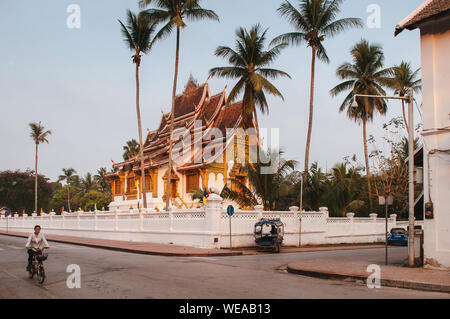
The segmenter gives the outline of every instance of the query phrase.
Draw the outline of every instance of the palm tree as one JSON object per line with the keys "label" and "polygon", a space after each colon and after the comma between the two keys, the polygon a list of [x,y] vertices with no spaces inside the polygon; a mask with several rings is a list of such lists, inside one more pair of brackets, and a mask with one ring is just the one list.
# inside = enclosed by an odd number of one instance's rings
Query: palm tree
{"label": "palm tree", "polygon": [[[282,152],[280,151],[278,155],[270,151],[263,155],[266,160],[255,163],[247,163],[243,168],[243,169],[247,175],[250,187],[248,187],[243,183],[235,178],[231,180],[232,185],[231,189],[226,185],[222,191],[221,195],[223,198],[233,200],[243,207],[251,207],[261,203],[264,205],[265,210],[273,210],[283,191],[284,183],[289,172],[295,169],[296,160],[286,160],[281,158]],[[267,164],[262,164],[274,159],[278,159],[276,170],[267,174],[263,174],[261,171],[263,167],[267,167]]]}
{"label": "palm tree", "polygon": [[217,76],[226,78],[237,79],[237,83],[231,91],[228,97],[228,104],[237,99],[240,93],[244,92],[243,100],[242,115],[244,128],[250,128],[253,118],[258,126],[256,105],[263,114],[269,111],[268,105],[265,94],[268,93],[279,97],[284,100],[283,96],[275,86],[270,82],[268,78],[274,79],[278,77],[291,77],[286,73],[276,69],[268,68],[271,63],[278,57],[285,44],[279,44],[264,51],[267,29],[263,31],[258,23],[248,31],[244,28],[239,28],[236,32],[236,37],[235,50],[229,47],[221,46],[216,49],[215,55],[219,57],[227,58],[231,65],[226,67],[217,67],[210,70],[210,76]]}
{"label": "palm tree", "polygon": [[334,215],[346,216],[347,209],[356,209],[364,205],[364,201],[358,200],[359,192],[360,194],[361,177],[359,173],[360,169],[358,168],[347,168],[347,163],[341,163],[336,165],[332,168],[330,184],[328,182],[326,193],[326,200],[327,206]]}
{"label": "palm tree", "polygon": [[66,168],[68,169],[63,168],[63,175],[60,175],[58,179],[58,182],[63,181],[65,181],[67,185],[66,184],[67,190],[67,201],[69,213],[71,211],[70,200],[70,186],[72,181],[73,181],[75,173],[76,173],[75,169],[71,168]]}
{"label": "palm tree", "polygon": [[87,173],[84,178],[81,179],[81,188],[82,192],[84,195],[88,193],[88,192],[92,190],[96,190],[98,185],[97,184],[93,178],[91,173]]}
{"label": "palm tree", "polygon": [[392,68],[383,68],[384,56],[382,49],[379,45],[371,44],[367,41],[363,39],[355,45],[351,51],[353,63],[343,63],[337,70],[337,75],[340,79],[345,81],[333,88],[330,92],[333,97],[343,92],[350,91],[340,107],[340,112],[347,110],[348,117],[356,122],[362,122],[363,126],[363,136],[365,160],[368,186],[370,209],[372,210],[373,206],[372,191],[370,179],[370,171],[367,146],[367,139],[366,126],[368,121],[373,121],[376,110],[382,115],[386,114],[387,108],[386,101],[381,98],[376,98],[356,97],[358,107],[352,107],[355,94],[376,95],[387,95],[383,87],[389,87],[392,82]]}
{"label": "palm tree", "polygon": [[147,208],[146,189],[144,163],[143,140],[140,110],[139,91],[139,69],[142,57],[141,53],[146,54],[151,50],[152,44],[151,38],[157,24],[152,23],[141,12],[138,16],[129,10],[127,11],[127,25],[124,25],[119,19],[122,29],[122,33],[126,42],[131,50],[135,53],[132,57],[134,65],[136,63],[136,106],[138,125],[140,152],[140,160],[143,196],[143,205],[145,209]]}
{"label": "palm tree", "polygon": [[103,167],[97,170],[97,174],[94,176],[94,180],[98,185],[100,189],[103,193],[108,193],[110,190],[110,185],[106,177],[105,176],[107,173],[107,168]]}
{"label": "palm tree", "polygon": [[[395,91],[395,93],[403,97],[408,94],[408,91],[411,87],[415,93],[420,92],[422,83],[421,79],[418,79],[420,68],[415,71],[413,71],[410,63],[403,61],[399,65],[395,65],[393,68],[394,73],[393,78],[392,87]],[[409,133],[408,123],[407,122],[405,110],[405,102],[406,101],[402,100],[402,110],[404,123],[407,131]]]}
{"label": "palm tree", "polygon": [[144,11],[144,14],[152,21],[156,23],[163,23],[164,25],[156,35],[152,43],[168,36],[172,33],[173,29],[176,28],[176,48],[175,69],[173,85],[171,114],[170,125],[169,154],[169,158],[168,175],[166,193],[166,208],[169,209],[170,205],[170,189],[172,169],[172,153],[173,143],[172,139],[175,108],[175,102],[177,86],[179,62],[180,38],[181,29],[186,27],[185,18],[192,21],[204,19],[210,19],[219,21],[217,14],[211,10],[203,9],[200,5],[200,0],[140,0],[139,2],[141,9],[155,2],[157,7]]}
{"label": "palm tree", "polygon": [[[317,211],[323,203],[323,198],[326,190],[325,185],[327,180],[327,176],[318,165],[315,161],[311,166],[304,179],[303,192],[303,208],[312,211]],[[296,186],[299,202],[300,198],[301,181],[299,181]],[[304,172],[302,176],[303,179]]]}
{"label": "palm tree", "polygon": [[140,144],[134,139],[131,140],[126,142],[126,144],[123,148],[124,151],[123,158],[126,162],[127,161],[135,157],[140,154]]}
{"label": "palm tree", "polygon": [[30,123],[29,125],[31,129],[31,130],[30,136],[34,142],[36,146],[35,159],[35,201],[34,210],[36,214],[37,212],[37,202],[38,196],[37,192],[38,172],[38,148],[39,144],[44,143],[44,142],[49,143],[47,139],[48,136],[52,134],[53,133],[49,130],[45,130],[44,126],[41,125],[41,122],[37,123]]}
{"label": "palm tree", "polygon": [[325,48],[322,43],[325,39],[334,37],[334,36],[353,27],[362,27],[363,25],[360,19],[356,18],[351,18],[337,19],[336,17],[340,11],[340,6],[344,0],[297,0],[297,8],[288,1],[281,4],[277,11],[283,17],[294,27],[295,31],[278,36],[272,42],[273,44],[284,43],[289,43],[293,45],[298,45],[305,43],[311,48],[312,54],[311,71],[310,94],[310,100],[309,121],[305,154],[304,173],[307,173],[309,168],[309,158],[313,118],[314,93],[315,81],[315,71],[316,57],[323,62],[329,63],[329,58]]}

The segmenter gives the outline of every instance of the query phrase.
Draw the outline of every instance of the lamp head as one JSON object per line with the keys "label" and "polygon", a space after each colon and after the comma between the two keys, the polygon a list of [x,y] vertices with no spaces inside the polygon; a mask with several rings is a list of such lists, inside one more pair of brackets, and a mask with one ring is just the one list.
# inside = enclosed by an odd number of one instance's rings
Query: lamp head
{"label": "lamp head", "polygon": [[358,104],[356,100],[356,96],[354,96],[353,101],[351,105],[351,108],[355,110],[356,109],[358,108]]}

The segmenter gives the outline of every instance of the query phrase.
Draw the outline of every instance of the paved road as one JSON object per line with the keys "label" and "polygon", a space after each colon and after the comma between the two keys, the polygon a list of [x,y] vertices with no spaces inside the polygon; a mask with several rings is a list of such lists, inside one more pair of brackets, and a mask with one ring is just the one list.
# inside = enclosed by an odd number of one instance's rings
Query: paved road
{"label": "paved road", "polygon": [[[393,288],[369,289],[362,283],[326,280],[289,274],[285,271],[286,263],[305,258],[324,258],[338,256],[365,259],[369,264],[383,261],[384,249],[373,249],[338,251],[256,255],[206,258],[147,256],[50,242],[49,259],[45,262],[46,272],[48,277],[43,285],[39,285],[36,279],[29,280],[25,271],[26,259],[24,239],[0,235],[0,298],[178,298],[304,298],[450,298],[448,294],[435,293]],[[70,275],[66,270],[69,264],[78,264],[81,270],[81,289],[67,289],[66,279]],[[405,247],[391,248],[391,254],[395,263],[400,263],[407,255]]]}

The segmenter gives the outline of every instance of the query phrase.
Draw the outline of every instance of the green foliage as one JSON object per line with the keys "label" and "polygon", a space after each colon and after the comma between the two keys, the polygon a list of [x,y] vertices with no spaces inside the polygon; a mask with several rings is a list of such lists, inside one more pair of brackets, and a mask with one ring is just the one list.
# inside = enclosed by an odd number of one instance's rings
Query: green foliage
{"label": "green foliage", "polygon": [[126,162],[127,161],[134,158],[139,154],[140,148],[139,143],[134,139],[131,140],[126,142],[126,144],[123,148],[124,152],[123,154],[123,158]]}
{"label": "green foliage", "polygon": [[258,107],[263,114],[268,113],[269,108],[265,93],[267,93],[284,99],[279,90],[268,80],[280,77],[291,77],[285,72],[270,68],[269,67],[279,55],[286,44],[279,44],[269,48],[266,52],[264,49],[267,30],[263,30],[258,23],[249,30],[240,27],[236,32],[236,40],[235,49],[224,46],[217,47],[215,54],[216,56],[228,59],[230,66],[224,67],[217,67],[210,70],[210,76],[215,76],[232,79],[236,79],[238,82],[230,92],[228,98],[228,103],[234,102],[243,91],[243,106],[242,110],[243,124],[245,128],[251,127],[252,118],[256,116],[256,107]]}
{"label": "green foliage", "polygon": [[153,23],[164,25],[156,35],[152,43],[152,45],[157,41],[165,38],[171,34],[174,28],[181,29],[186,27],[185,20],[196,21],[204,19],[207,19],[219,21],[217,14],[211,10],[205,9],[200,6],[200,0],[160,0],[156,1],[150,0],[139,0],[140,8],[144,8],[151,4],[156,3],[156,8],[151,8],[143,11],[143,15]]}
{"label": "green foliage", "polygon": [[86,193],[85,193],[83,197],[81,197],[80,202],[80,207],[85,211],[91,211],[93,206],[96,205],[98,210],[102,210],[102,208],[108,209],[108,206],[112,200],[111,194],[107,194],[94,190],[92,190]]}
{"label": "green foliage", "polygon": [[329,58],[322,43],[326,39],[332,38],[338,34],[355,27],[361,28],[363,25],[361,19],[355,18],[347,18],[337,19],[343,0],[298,0],[296,6],[287,1],[281,4],[277,11],[283,17],[296,29],[292,32],[281,35],[276,38],[271,42],[275,44],[284,43],[288,43],[294,45],[299,45],[305,42],[308,46],[316,48],[317,57],[321,60],[328,63]]}
{"label": "green foliage", "polygon": [[49,143],[47,137],[53,133],[49,130],[45,130],[45,129],[41,124],[41,122],[37,123],[31,123],[29,124],[31,131],[30,136],[35,143],[38,144],[45,143],[43,142]]}
{"label": "green foliage", "polygon": [[[284,153],[280,151],[278,154],[274,152],[268,152],[264,154],[257,163],[248,163],[242,169],[248,177],[251,187],[249,188],[238,180],[236,179],[231,180],[232,185],[231,189],[225,185],[221,195],[224,199],[230,199],[236,201],[241,207],[251,207],[260,203],[264,206],[266,210],[272,210],[276,209],[279,199],[286,196],[288,192],[287,176],[290,171],[294,170],[296,162],[292,160],[286,160],[280,157]],[[274,170],[264,171],[269,165],[263,163],[269,163]]]}
{"label": "green foliage", "polygon": [[393,68],[384,68],[384,55],[381,46],[375,44],[371,44],[366,40],[363,39],[352,48],[351,53],[353,59],[352,63],[343,63],[337,70],[337,75],[343,82],[333,88],[330,92],[333,97],[343,92],[349,92],[340,107],[340,112],[347,110],[347,116],[357,122],[364,121],[372,121],[376,110],[381,114],[385,114],[387,110],[387,105],[385,100],[381,98],[356,97],[358,107],[352,107],[355,94],[372,95],[386,95],[384,88],[392,86],[392,80]]}
{"label": "green foliage", "polygon": [[155,30],[156,24],[151,22],[141,13],[137,15],[129,10],[127,12],[127,23],[126,25],[119,20],[123,37],[130,50],[135,51],[135,55],[133,57],[133,62],[140,66],[141,58],[141,53],[145,54],[149,52],[151,48],[152,39],[152,35]]}
{"label": "green foliage", "polygon": [[80,209],[85,210],[88,204],[92,204],[87,211],[91,211],[92,205],[96,204],[99,211],[103,206],[107,211],[109,203],[112,201],[111,188],[110,184],[106,178],[107,171],[106,168],[100,168],[94,176],[90,173],[87,173],[84,177],[80,177],[74,174],[76,170],[70,169],[63,169],[64,174],[60,176],[60,180],[70,181],[70,184],[67,184],[63,187],[61,186],[54,191],[50,206],[58,214],[63,207],[65,211],[68,211],[68,197],[70,194],[70,207],[71,211],[76,211]]}
{"label": "green foliage", "polygon": [[[30,215],[34,210],[34,187],[35,177],[34,172],[30,171],[20,172],[22,171],[4,171],[0,173],[0,206],[6,206],[13,212],[21,213],[24,211]],[[49,209],[53,191],[52,184],[42,175],[38,175],[38,187],[39,201],[38,212],[41,208],[46,211]]]}

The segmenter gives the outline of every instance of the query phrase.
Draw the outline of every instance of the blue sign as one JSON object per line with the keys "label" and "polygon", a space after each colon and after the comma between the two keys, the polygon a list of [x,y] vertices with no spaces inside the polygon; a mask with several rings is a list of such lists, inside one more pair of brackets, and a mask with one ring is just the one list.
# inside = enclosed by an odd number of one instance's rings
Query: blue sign
{"label": "blue sign", "polygon": [[229,217],[232,217],[234,214],[234,207],[231,205],[229,205],[227,209],[227,213]]}
{"label": "blue sign", "polygon": [[5,215],[7,218],[10,214],[10,212],[8,211],[7,212],[6,210]]}

